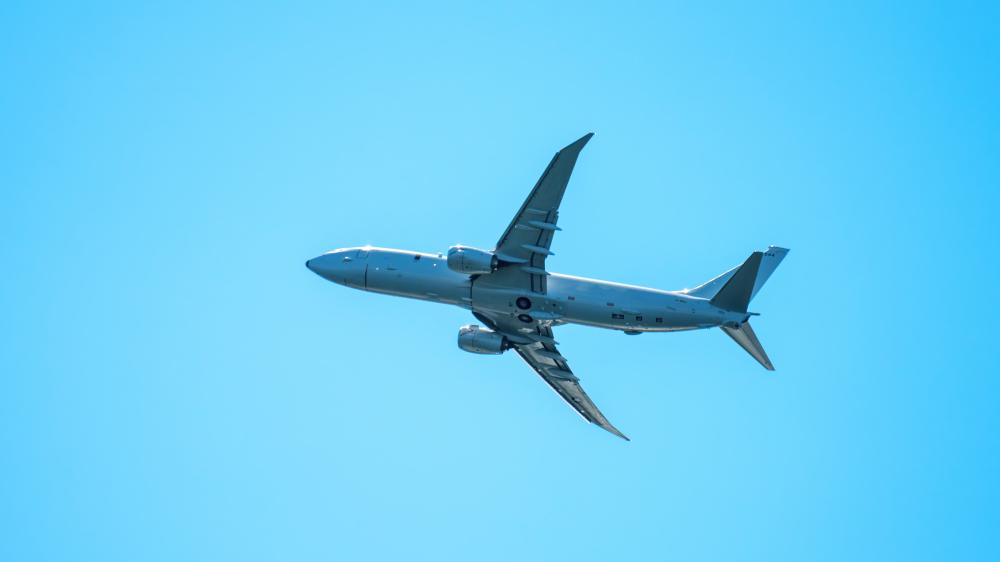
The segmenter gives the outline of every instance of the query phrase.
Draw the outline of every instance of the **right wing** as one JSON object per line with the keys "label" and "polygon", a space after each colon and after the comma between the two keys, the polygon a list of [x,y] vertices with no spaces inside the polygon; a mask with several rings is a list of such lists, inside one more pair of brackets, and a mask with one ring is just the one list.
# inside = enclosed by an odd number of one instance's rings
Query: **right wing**
{"label": "right wing", "polygon": [[578,379],[573,373],[566,360],[559,351],[550,326],[539,322],[529,330],[507,322],[499,317],[492,317],[477,311],[476,317],[498,332],[504,334],[513,345],[515,350],[536,372],[544,381],[586,420],[627,441],[630,440],[612,425],[593,402],[581,386]]}

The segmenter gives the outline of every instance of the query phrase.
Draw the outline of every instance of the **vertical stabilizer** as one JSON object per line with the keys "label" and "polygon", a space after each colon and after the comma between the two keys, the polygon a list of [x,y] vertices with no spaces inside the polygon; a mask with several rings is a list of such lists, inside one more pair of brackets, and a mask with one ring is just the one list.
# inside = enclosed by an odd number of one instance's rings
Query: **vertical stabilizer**
{"label": "vertical stabilizer", "polygon": [[[750,301],[754,298],[760,289],[785,257],[789,250],[785,248],[770,246],[760,254],[762,254],[760,263],[750,296]],[[720,291],[732,278],[742,266],[737,266],[694,288],[686,290],[685,293],[693,296],[710,299],[716,296]]]}
{"label": "vertical stabilizer", "polygon": [[763,253],[762,259],[750,297],[751,301],[755,297],[757,293],[781,262],[789,251],[788,249],[774,246],[769,246]]}

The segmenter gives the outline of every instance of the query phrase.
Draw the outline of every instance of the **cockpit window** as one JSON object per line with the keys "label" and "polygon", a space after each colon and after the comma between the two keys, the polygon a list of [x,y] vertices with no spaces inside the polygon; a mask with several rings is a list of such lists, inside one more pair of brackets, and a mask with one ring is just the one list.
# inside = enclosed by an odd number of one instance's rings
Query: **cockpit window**
{"label": "cockpit window", "polygon": [[416,256],[415,254],[413,260],[417,261],[421,259],[421,255],[417,254]]}

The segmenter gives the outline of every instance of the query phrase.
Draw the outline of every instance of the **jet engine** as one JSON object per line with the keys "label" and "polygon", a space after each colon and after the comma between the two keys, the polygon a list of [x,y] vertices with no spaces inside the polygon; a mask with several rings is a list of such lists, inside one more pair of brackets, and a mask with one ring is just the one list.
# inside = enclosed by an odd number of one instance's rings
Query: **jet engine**
{"label": "jet engine", "polygon": [[469,247],[457,245],[449,248],[447,255],[447,264],[450,269],[457,272],[467,274],[489,274],[496,270],[498,265],[498,258],[491,252]]}
{"label": "jet engine", "polygon": [[505,350],[509,348],[509,344],[504,336],[488,329],[473,324],[460,327],[458,338],[458,346],[463,350],[471,353],[484,354],[502,354]]}

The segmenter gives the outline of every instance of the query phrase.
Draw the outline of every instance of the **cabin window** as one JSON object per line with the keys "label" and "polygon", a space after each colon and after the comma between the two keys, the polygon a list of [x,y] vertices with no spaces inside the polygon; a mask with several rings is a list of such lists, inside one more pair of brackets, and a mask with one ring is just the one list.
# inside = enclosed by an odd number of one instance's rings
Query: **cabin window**
{"label": "cabin window", "polygon": [[575,301],[575,296],[567,296],[568,300],[573,301]]}
{"label": "cabin window", "polygon": [[636,316],[636,321],[640,321],[639,322],[643,321],[643,316]]}
{"label": "cabin window", "polygon": [[608,302],[605,304],[609,307],[613,307],[615,306],[613,302]]}
{"label": "cabin window", "polygon": [[613,319],[619,319],[623,320],[625,318],[623,314],[612,313],[612,315],[611,315]]}
{"label": "cabin window", "polygon": [[663,322],[663,318],[662,317],[659,317],[655,318],[655,320],[656,323],[661,323]]}

